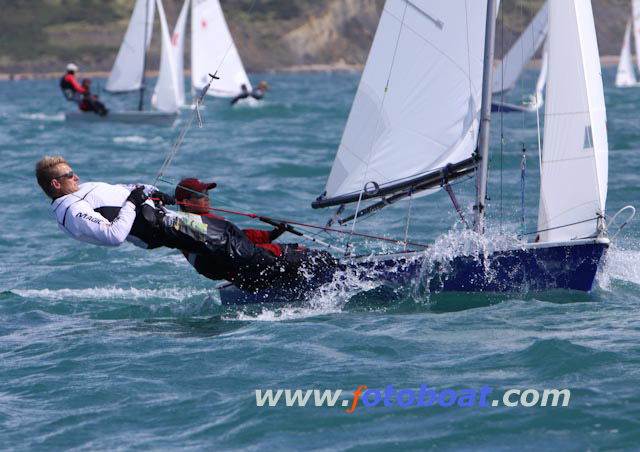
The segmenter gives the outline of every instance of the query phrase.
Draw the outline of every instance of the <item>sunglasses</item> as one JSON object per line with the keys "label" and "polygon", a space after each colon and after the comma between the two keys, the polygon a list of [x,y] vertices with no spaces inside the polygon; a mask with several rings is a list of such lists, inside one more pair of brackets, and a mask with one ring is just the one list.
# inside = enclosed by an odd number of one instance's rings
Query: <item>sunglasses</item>
{"label": "sunglasses", "polygon": [[199,199],[210,196],[208,190],[204,190],[206,191],[196,193],[192,193],[192,197]]}
{"label": "sunglasses", "polygon": [[71,179],[73,178],[75,174],[74,171],[70,171],[66,173],[55,177],[51,178],[51,180],[63,178]]}

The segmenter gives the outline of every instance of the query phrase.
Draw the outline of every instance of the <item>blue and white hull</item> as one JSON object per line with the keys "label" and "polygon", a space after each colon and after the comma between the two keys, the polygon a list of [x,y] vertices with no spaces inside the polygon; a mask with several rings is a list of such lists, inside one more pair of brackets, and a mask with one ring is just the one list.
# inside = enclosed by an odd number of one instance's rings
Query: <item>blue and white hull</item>
{"label": "blue and white hull", "polygon": [[431,292],[487,292],[518,293],[559,289],[591,291],[599,268],[609,246],[609,240],[605,238],[578,240],[560,243],[539,243],[525,244],[518,248],[494,252],[487,256],[458,256],[444,263],[431,259],[426,252],[413,252],[342,259],[335,275],[315,275],[292,289],[284,290],[278,287],[254,293],[241,291],[231,284],[223,284],[218,287],[222,304],[227,305],[299,301],[313,295],[313,291],[342,274],[348,275],[364,282],[369,281],[394,288],[421,286]]}

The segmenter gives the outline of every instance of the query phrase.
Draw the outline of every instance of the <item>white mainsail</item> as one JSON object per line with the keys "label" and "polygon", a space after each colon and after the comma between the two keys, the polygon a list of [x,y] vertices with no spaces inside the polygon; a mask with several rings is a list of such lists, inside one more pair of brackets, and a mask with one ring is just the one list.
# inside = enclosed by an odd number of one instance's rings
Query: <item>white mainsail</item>
{"label": "white mainsail", "polygon": [[548,28],[549,6],[547,1],[537,13],[527,27],[500,62],[497,65],[494,71],[493,85],[492,92],[498,94],[504,91],[509,91],[513,89],[524,68],[533,57],[544,41],[546,37]]}
{"label": "white mainsail", "polygon": [[152,98],[152,104],[157,110],[167,112],[175,112],[180,108],[179,94],[179,90],[172,46],[164,10],[161,0],[156,0],[161,27],[161,52],[160,67],[158,77]]}
{"label": "white mainsail", "polygon": [[600,63],[591,3],[583,0],[553,0],[550,6],[549,25],[549,65],[544,126],[544,143],[542,155],[540,198],[538,228],[541,242],[556,242],[591,236],[597,233],[597,217],[604,214],[607,193],[608,171],[608,146],[606,126],[606,116]]}
{"label": "white mainsail", "polygon": [[326,187],[326,197],[331,197],[360,192],[367,183],[372,181],[382,186],[388,183],[410,178],[471,156],[476,147],[481,99],[485,22],[487,1],[448,0],[435,2],[426,0],[387,0],[379,24]]}
{"label": "white mainsail", "polygon": [[629,19],[626,29],[617,69],[615,84],[616,87],[625,87],[638,85],[632,61],[630,36],[631,37],[632,20]]}
{"label": "white mainsail", "polygon": [[174,28],[173,34],[171,38],[171,42],[174,58],[176,74],[176,78],[178,85],[178,99],[180,106],[185,105],[185,93],[184,70],[184,47],[186,32],[186,21],[191,0],[185,0]]}
{"label": "white mainsail", "polygon": [[245,84],[251,91],[251,86],[224,18],[223,12],[218,0],[192,0],[191,35],[191,58],[192,86],[197,89],[203,88],[210,79],[209,74],[213,74],[217,68],[220,79],[214,82],[207,94],[223,97],[232,97],[240,92],[240,85]]}
{"label": "white mainsail", "polygon": [[153,20],[155,13],[155,5],[153,0],[137,0],[125,35],[106,85],[106,90],[113,92],[126,92],[140,89],[143,77],[145,54],[148,49],[151,39],[153,27]]}

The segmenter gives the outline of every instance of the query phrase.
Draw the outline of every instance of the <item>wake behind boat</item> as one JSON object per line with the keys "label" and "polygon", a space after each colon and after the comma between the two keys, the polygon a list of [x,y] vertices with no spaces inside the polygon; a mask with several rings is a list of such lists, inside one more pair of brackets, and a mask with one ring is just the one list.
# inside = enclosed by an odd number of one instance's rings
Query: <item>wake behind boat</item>
{"label": "wake behind boat", "polygon": [[[449,182],[475,174],[476,184],[473,231],[465,232],[465,243],[452,254],[427,251],[341,258],[331,283],[339,283],[341,277],[388,286],[422,285],[430,290],[477,292],[520,292],[559,289],[591,291],[610,242],[604,213],[607,189],[608,148],[605,105],[593,15],[590,3],[579,0],[554,1],[549,3],[548,70],[537,231],[524,233],[536,238],[531,242],[513,239],[499,249],[472,246],[484,237],[494,36],[495,32],[496,0],[469,3],[461,0],[428,4],[405,0],[387,0],[324,194],[311,204],[315,208],[339,206],[338,217],[347,205],[355,205],[354,213],[338,221],[343,225],[402,200],[411,200],[446,188],[456,209],[466,223]],[[223,304],[294,300],[296,296],[327,283],[327,274],[314,275],[312,267],[307,281],[300,284],[300,293],[280,292],[278,287],[254,293],[241,292],[227,284],[219,289]]]}

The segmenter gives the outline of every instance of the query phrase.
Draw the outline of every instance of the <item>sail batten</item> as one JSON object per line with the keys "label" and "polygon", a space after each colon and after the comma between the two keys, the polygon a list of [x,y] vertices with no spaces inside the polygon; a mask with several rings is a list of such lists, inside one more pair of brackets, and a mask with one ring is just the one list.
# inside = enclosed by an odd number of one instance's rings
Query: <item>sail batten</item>
{"label": "sail batten", "polygon": [[482,80],[483,50],[486,10],[486,1],[451,0],[446,2],[434,2],[426,0],[387,0],[378,27],[326,187],[327,198],[335,198],[362,191],[366,184],[373,183],[381,187],[444,167],[448,164],[470,158],[477,145]]}

